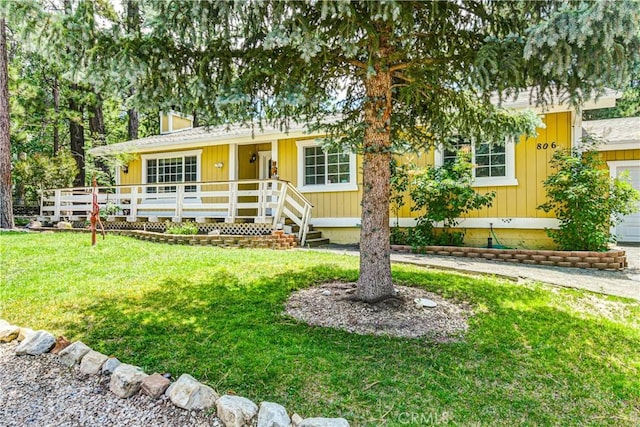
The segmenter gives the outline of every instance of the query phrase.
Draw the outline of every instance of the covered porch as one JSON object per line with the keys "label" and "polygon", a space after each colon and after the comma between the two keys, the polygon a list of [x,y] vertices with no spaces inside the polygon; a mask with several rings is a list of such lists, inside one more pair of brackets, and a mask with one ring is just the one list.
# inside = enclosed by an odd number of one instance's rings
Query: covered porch
{"label": "covered porch", "polygon": [[[283,229],[295,234],[303,246],[307,237],[313,206],[290,182],[277,179],[247,179],[245,180],[120,185],[98,188],[98,202],[106,227],[112,229],[129,228],[134,224],[146,229],[147,225],[158,224],[168,221],[175,223],[190,221],[200,224],[211,224],[209,228],[221,230],[253,229],[250,234],[268,233],[277,229]],[[92,209],[92,187],[86,187],[42,190],[39,221],[53,223],[61,221],[80,222],[88,220]]]}

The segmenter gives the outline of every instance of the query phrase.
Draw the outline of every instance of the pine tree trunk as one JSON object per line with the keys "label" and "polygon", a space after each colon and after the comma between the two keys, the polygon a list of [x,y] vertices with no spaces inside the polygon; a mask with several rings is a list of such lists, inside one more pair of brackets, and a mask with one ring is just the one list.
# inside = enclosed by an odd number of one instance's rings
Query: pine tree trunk
{"label": "pine tree trunk", "polygon": [[101,102],[102,101],[98,101],[98,103],[90,108],[91,114],[89,120],[89,126],[91,135],[95,142],[94,145],[97,146],[102,146],[106,144],[106,132],[104,122],[103,112]]}
{"label": "pine tree trunk", "polygon": [[[104,121],[104,117],[101,98],[98,94],[96,97],[98,100],[96,104],[91,107],[91,114],[89,120],[90,133],[93,141],[93,146],[102,146],[106,145],[106,130]],[[109,166],[102,157],[96,157],[94,160],[94,166],[101,171],[102,175],[98,178],[102,185],[113,184],[114,178]]]}
{"label": "pine tree trunk", "polygon": [[57,155],[60,149],[59,132],[59,117],[60,105],[59,82],[56,75],[53,80],[52,94],[54,106],[54,111],[55,115],[53,123],[53,154]]}
{"label": "pine tree trunk", "polygon": [[391,113],[391,75],[378,67],[376,74],[367,78],[365,84],[367,99],[364,109],[366,127],[364,136],[363,175],[362,223],[360,241],[360,275],[357,288],[358,297],[365,302],[373,302],[385,299],[393,295],[390,261],[390,242],[389,215],[391,143],[390,123]]}
{"label": "pine tree trunk", "polygon": [[0,20],[0,228],[5,229],[9,229],[14,228],[13,207],[11,177],[10,128],[9,115],[8,71],[8,59],[6,41],[6,34],[5,19],[3,16]]}
{"label": "pine tree trunk", "polygon": [[[83,187],[85,186],[85,168],[84,147],[85,143],[84,134],[84,128],[82,124],[83,107],[76,102],[72,95],[69,100],[69,107],[71,111],[79,113],[80,120],[76,120],[73,118],[69,120],[69,129],[71,153],[75,160],[78,168],[78,174],[74,181],[74,186]],[[73,92],[77,92],[79,90],[78,85],[73,84],[71,88]]]}
{"label": "pine tree trunk", "polygon": [[[126,30],[129,35],[139,35],[140,29],[140,7],[137,0],[126,0]],[[127,129],[128,135],[128,139],[131,140],[138,139],[139,123],[139,116],[138,111],[134,108],[132,108],[127,111],[128,115],[128,125]],[[135,89],[132,88],[129,93],[131,97],[135,94]]]}
{"label": "pine tree trunk", "polygon": [[128,135],[128,139],[131,140],[138,139],[139,119],[138,111],[132,108],[128,110],[128,129],[127,127]]}

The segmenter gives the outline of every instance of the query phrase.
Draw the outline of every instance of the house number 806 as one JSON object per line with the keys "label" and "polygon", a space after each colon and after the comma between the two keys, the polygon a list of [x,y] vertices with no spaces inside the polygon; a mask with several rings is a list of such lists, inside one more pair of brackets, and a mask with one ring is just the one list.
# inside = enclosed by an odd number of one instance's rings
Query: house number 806
{"label": "house number 806", "polygon": [[552,144],[546,143],[538,143],[537,146],[537,150],[546,150],[550,147],[553,149],[557,148],[557,144],[554,142],[550,143]]}

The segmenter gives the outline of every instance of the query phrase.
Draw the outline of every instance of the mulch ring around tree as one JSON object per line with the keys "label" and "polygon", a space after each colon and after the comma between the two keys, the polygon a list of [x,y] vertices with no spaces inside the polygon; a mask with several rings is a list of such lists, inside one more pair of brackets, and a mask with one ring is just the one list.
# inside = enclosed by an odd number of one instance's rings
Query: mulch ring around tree
{"label": "mulch ring around tree", "polygon": [[[377,335],[410,338],[426,337],[439,342],[448,342],[461,340],[468,328],[467,320],[474,315],[470,305],[447,300],[436,294],[417,288],[395,285],[395,296],[371,305],[355,299],[356,283],[332,282],[294,292],[287,302],[285,314],[310,325],[339,329],[362,335]],[[436,306],[432,308],[423,307],[415,301],[423,298],[435,302]]]}

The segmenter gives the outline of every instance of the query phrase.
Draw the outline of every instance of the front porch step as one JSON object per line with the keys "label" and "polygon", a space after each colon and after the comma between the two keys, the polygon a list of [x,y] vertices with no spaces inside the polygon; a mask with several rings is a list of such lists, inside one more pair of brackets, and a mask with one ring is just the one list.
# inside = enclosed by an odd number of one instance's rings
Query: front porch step
{"label": "front porch step", "polygon": [[313,230],[310,226],[310,230],[308,231],[306,236],[307,240],[308,241],[314,239],[318,239],[322,238],[322,233],[321,231]]}
{"label": "front porch step", "polygon": [[312,224],[309,224],[309,228],[306,236],[305,247],[316,247],[330,244],[330,239],[322,237],[322,231],[315,230]]}
{"label": "front porch step", "polygon": [[315,238],[311,239],[307,238],[305,242],[305,246],[310,247],[316,247],[329,244],[331,239],[319,237],[321,238]]}
{"label": "front porch step", "polygon": [[[330,244],[330,239],[322,237],[322,231],[315,230],[313,225],[309,224],[304,246],[307,247],[315,247]],[[297,234],[300,229],[298,225],[291,223],[287,224],[285,220],[285,231]]]}

